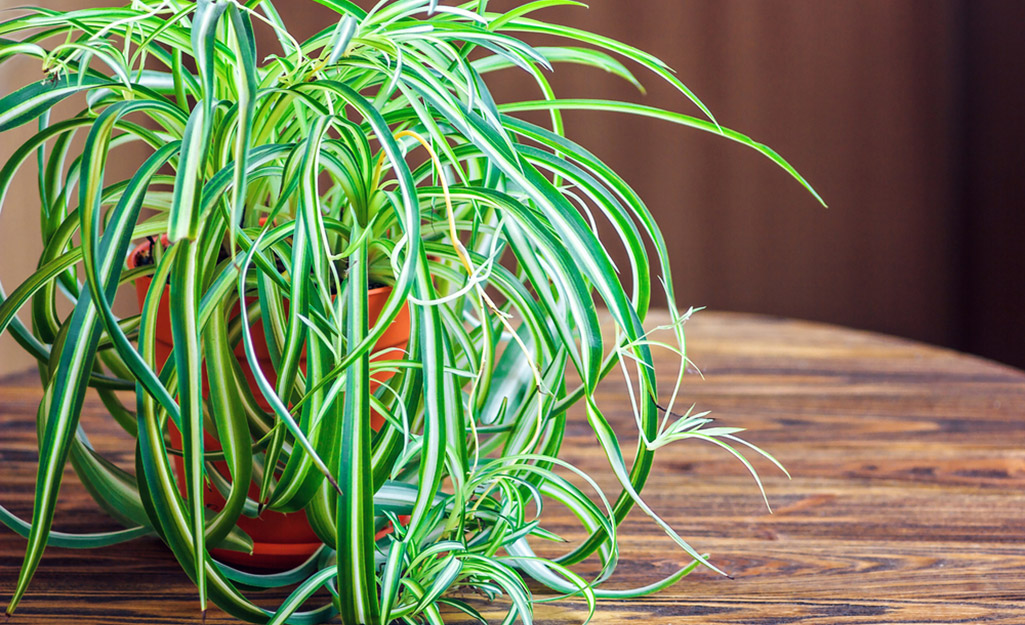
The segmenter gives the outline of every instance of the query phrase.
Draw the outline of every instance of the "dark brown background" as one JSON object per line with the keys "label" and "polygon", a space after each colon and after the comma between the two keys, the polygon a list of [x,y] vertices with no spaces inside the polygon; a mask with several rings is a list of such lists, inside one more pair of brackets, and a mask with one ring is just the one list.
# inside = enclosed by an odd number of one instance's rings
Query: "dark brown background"
{"label": "dark brown background", "polygon": [[[775,148],[807,177],[831,205],[822,209],[784,173],[751,151],[720,138],[658,122],[609,115],[575,114],[568,116],[569,132],[624,175],[640,192],[658,218],[671,245],[679,304],[768,313],[844,324],[943,344],[1025,367],[1025,250],[1021,240],[1025,230],[1025,127],[1021,113],[1025,108],[1025,2],[992,0],[593,0],[591,8],[550,8],[537,16],[594,30],[649,50],[668,62],[723,123]],[[638,74],[651,89],[646,97],[605,73],[561,66],[553,79],[561,96],[618,97],[696,114],[696,109],[651,76]],[[278,3],[295,28],[308,33],[333,23],[328,11],[308,0]],[[7,229],[12,222],[35,223],[33,205],[8,205],[0,223],[0,246],[19,246],[26,237]],[[496,75],[492,87],[499,99],[536,97],[536,88],[512,72]],[[4,262],[3,280],[13,286],[19,257]],[[516,3],[511,0],[491,0],[495,10]]]}
{"label": "dark brown background", "polygon": [[[549,9],[537,16],[586,28],[641,47],[664,59],[710,108],[719,121],[773,147],[799,169],[831,206],[822,209],[787,175],[755,153],[724,139],[654,121],[602,114],[573,114],[568,117],[569,132],[609,163],[640,191],[661,223],[674,255],[673,273],[681,305],[761,312],[831,322],[941,343],[1025,367],[1025,249],[1025,183],[1023,179],[1025,88],[1025,3],[993,0],[643,0],[594,0],[589,10],[572,7]],[[693,106],[651,76],[638,74],[650,89],[645,97],[608,74],[561,66],[552,79],[560,96],[617,97],[697,114]],[[491,87],[500,100],[537,97],[531,82],[510,72],[497,75]],[[299,28],[323,27],[325,15],[315,10],[290,15]],[[519,3],[491,0],[494,9]]]}
{"label": "dark brown background", "polygon": [[[1023,216],[1025,189],[1022,182],[1024,93],[1025,4],[982,0],[917,2],[886,0],[823,2],[812,0],[649,0],[594,2],[590,11],[566,10],[559,17],[642,46],[669,62],[723,123],[772,146],[807,177],[831,206],[822,210],[784,174],[750,151],[714,137],[643,120],[578,117],[570,128],[624,174],[647,199],[673,245],[675,279],[682,303],[824,320],[948,345],[1025,366]],[[604,76],[574,71],[564,78],[561,93],[594,92],[635,98],[628,87]],[[668,90],[656,88],[640,101],[680,109],[688,105]]]}

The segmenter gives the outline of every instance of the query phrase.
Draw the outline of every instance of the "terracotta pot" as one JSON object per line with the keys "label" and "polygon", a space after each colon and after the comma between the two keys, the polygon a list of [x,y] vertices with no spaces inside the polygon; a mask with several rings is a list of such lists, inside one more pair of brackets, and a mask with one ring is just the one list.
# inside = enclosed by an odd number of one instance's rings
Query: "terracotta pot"
{"label": "terracotta pot", "polygon": [[[300,564],[313,554],[322,544],[310,526],[303,511],[287,514],[266,510],[258,518],[240,517],[237,525],[253,539],[255,545],[251,554],[225,550],[212,550],[213,554],[223,561],[243,567],[284,570]],[[173,345],[169,307],[169,288],[165,288],[156,314],[156,363],[161,367],[170,355]],[[404,307],[374,347],[377,353],[390,348],[404,349],[409,341],[410,323],[408,307]],[[273,385],[276,375],[260,321],[256,320],[250,327],[260,369]],[[265,409],[269,407],[256,385],[254,376],[241,343],[233,349],[242,371],[260,405]],[[391,286],[369,290],[368,310],[370,323],[375,323],[391,291]],[[219,491],[208,484],[204,490],[204,503],[217,511],[225,502]],[[153,279],[147,276],[134,281],[140,310]],[[173,460],[181,494],[185,497],[184,459],[174,455]],[[140,254],[149,250],[150,242],[135,247],[128,259],[129,268],[137,267]],[[371,378],[371,392],[392,377],[392,372],[377,372]],[[220,450],[219,442],[209,434],[205,434],[204,443],[208,451]],[[170,423],[171,443],[181,449],[181,436],[176,427]],[[217,462],[214,467],[224,476],[230,476],[226,462]],[[370,423],[375,430],[383,423],[383,418],[375,412]],[[255,482],[250,485],[250,497],[258,498],[259,488]],[[202,382],[204,398],[210,395],[205,374]],[[241,313],[237,303],[231,314],[234,318]],[[300,359],[300,371],[305,367],[305,353]],[[383,358],[393,358],[395,354],[389,353]]]}

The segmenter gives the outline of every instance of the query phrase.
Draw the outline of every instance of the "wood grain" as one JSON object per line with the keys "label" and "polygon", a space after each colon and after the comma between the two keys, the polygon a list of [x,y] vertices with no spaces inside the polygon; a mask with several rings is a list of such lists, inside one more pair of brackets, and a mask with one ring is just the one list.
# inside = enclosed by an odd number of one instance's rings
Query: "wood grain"
{"label": "wood grain", "polygon": [[[743,467],[707,445],[688,443],[664,450],[646,492],[649,501],[700,550],[737,578],[733,581],[701,570],[666,592],[647,599],[603,602],[596,620],[600,623],[808,625],[845,624],[1025,623],[1025,373],[965,355],[882,336],[814,324],[748,315],[701,313],[689,325],[689,353],[706,377],[688,376],[683,397],[724,422],[751,428],[750,440],[772,451],[794,474],[791,481],[759,462],[775,513],[769,515]],[[195,591],[160,543],[146,538],[126,546],[82,552],[50,548],[29,594],[12,623],[200,623]],[[23,514],[30,513],[35,451],[31,425],[40,393],[31,374],[0,383],[0,502]],[[634,512],[624,525],[622,563],[611,585],[623,588],[645,584],[681,565],[686,560],[643,515]],[[63,491],[57,526],[80,531],[113,528],[72,478]],[[611,486],[609,472],[578,413],[571,423],[564,456]],[[7,599],[13,587],[25,542],[10,532],[0,532],[0,598]],[[85,423],[97,447],[112,452],[125,443],[112,432],[97,401],[87,404]],[[544,624],[580,623],[585,614],[578,602],[566,601],[539,607],[537,621]],[[619,386],[608,384],[600,398],[617,428],[629,438],[630,414]],[[551,507],[550,528],[577,537],[568,518]],[[671,375],[672,361],[661,354],[662,379]],[[232,622],[211,608],[207,623]],[[503,605],[480,605],[496,617]]]}

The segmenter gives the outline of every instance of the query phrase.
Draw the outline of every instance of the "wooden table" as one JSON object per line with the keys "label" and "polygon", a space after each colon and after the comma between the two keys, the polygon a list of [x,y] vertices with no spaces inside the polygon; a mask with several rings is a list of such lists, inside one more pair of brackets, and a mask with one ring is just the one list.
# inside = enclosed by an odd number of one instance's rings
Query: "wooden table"
{"label": "wooden table", "polygon": [[[688,442],[664,450],[645,492],[650,503],[699,549],[737,578],[732,581],[702,569],[667,591],[646,599],[604,602],[596,622],[793,624],[956,623],[1025,624],[1025,373],[968,356],[892,338],[821,325],[746,315],[701,313],[688,325],[690,355],[706,376],[688,376],[684,397],[723,422],[750,428],[749,439],[774,453],[794,475],[789,482],[765,462],[758,463],[775,513],[769,515],[744,467],[708,445]],[[150,538],[125,546],[93,551],[49,550],[13,623],[189,623],[201,621],[193,589],[162,545]],[[0,383],[0,500],[20,513],[29,513],[34,466],[32,423],[40,393],[31,374]],[[634,512],[624,525],[622,563],[612,585],[636,587],[670,572],[687,560],[643,514]],[[76,483],[66,483],[57,525],[61,529],[79,531],[112,528]],[[571,424],[565,457],[611,484],[607,468],[580,418]],[[13,587],[25,543],[11,532],[0,532],[0,601],[5,601]],[[539,606],[537,623],[579,623],[584,614],[577,602]],[[106,421],[98,401],[86,406],[85,419],[99,449],[116,449],[120,442],[98,434]],[[624,434],[631,427],[625,397],[611,385],[601,399]],[[211,608],[207,622],[231,622]],[[662,353],[663,376],[671,376],[670,359]],[[552,528],[566,524],[553,507]]]}

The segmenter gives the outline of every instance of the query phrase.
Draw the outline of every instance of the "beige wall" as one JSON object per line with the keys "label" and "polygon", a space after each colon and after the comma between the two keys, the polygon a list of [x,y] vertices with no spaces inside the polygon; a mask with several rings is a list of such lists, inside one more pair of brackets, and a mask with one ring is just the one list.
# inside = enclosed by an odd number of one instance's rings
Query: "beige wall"
{"label": "beige wall", "polygon": [[[10,293],[23,279],[32,273],[41,249],[38,224],[38,197],[34,180],[36,168],[33,161],[15,181],[0,210],[0,276],[6,293]],[[0,376],[28,368],[33,362],[7,333],[0,337]],[[16,84],[23,83],[38,70],[38,63],[17,61],[0,64],[0,88],[5,94]],[[0,158],[5,162],[21,143],[32,135],[32,127],[0,134]],[[22,313],[21,318],[27,322],[27,315]]]}
{"label": "beige wall", "polygon": [[[38,221],[39,212],[35,178],[36,169],[33,159],[15,181],[0,210],[0,278],[7,294],[34,270],[41,250]],[[32,59],[14,59],[0,64],[0,92],[5,94],[18,86],[24,85],[40,76],[39,61]],[[0,337],[0,376],[27,369],[33,365],[33,361],[7,333]],[[16,149],[33,134],[34,125],[29,125],[0,135],[0,162],[5,162]],[[63,9],[74,9],[102,3],[83,0],[61,0],[42,4]],[[0,0],[0,9],[11,9],[27,4],[22,0]],[[15,13],[5,11],[1,17],[5,20],[14,17]],[[27,322],[27,313],[19,316]]]}

